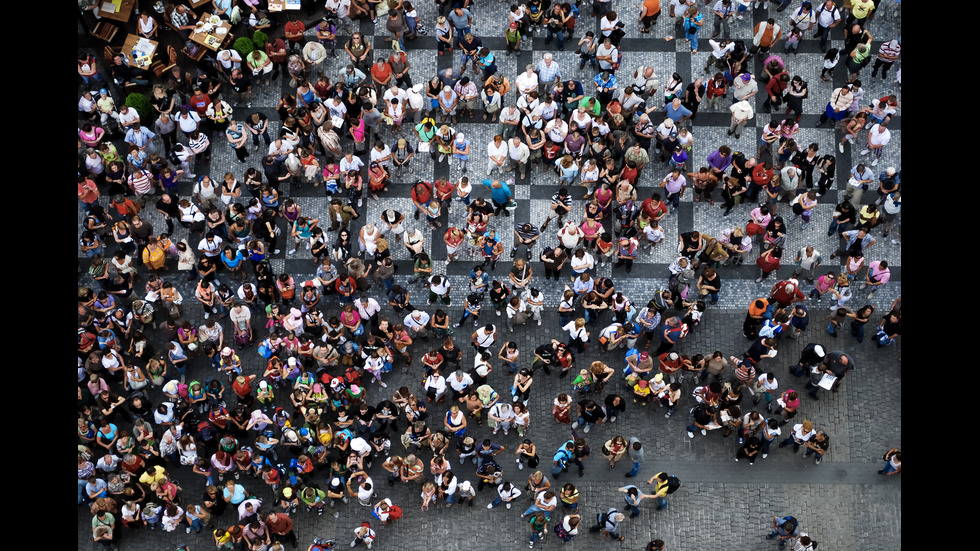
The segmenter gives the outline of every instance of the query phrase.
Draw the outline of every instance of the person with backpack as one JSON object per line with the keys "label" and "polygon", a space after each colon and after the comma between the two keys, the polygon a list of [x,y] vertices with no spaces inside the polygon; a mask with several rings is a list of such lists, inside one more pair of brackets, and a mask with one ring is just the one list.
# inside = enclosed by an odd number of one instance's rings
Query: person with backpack
{"label": "person with backpack", "polygon": [[680,487],[681,483],[677,477],[669,475],[665,472],[659,472],[649,479],[647,483],[655,486],[655,492],[651,495],[657,499],[657,511],[667,508],[667,502],[664,496],[674,493]]}
{"label": "person with backpack", "polygon": [[612,507],[605,513],[601,513],[597,514],[597,519],[596,524],[589,528],[590,533],[598,533],[601,531],[605,537],[610,537],[618,541],[624,541],[625,537],[617,533],[619,526],[626,518],[624,514],[618,512],[616,508]]}
{"label": "person with backpack", "polygon": [[792,516],[788,516],[782,517],[774,516],[772,520],[772,532],[766,536],[767,541],[777,537],[779,538],[779,549],[784,549],[788,540],[798,535],[798,521]]}

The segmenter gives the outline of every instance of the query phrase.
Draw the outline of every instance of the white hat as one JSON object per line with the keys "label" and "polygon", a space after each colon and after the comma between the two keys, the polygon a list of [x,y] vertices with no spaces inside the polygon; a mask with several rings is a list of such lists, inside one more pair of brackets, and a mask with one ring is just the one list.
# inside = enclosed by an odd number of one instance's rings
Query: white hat
{"label": "white hat", "polygon": [[824,357],[825,353],[823,347],[820,345],[816,345],[814,349],[814,352],[820,357]]}

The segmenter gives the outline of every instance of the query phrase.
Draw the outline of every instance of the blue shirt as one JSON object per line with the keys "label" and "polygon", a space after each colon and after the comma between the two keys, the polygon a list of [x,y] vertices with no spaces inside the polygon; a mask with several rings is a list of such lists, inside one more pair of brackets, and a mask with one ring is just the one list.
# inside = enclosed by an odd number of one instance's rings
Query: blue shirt
{"label": "blue shirt", "polygon": [[145,146],[155,135],[152,131],[147,128],[141,127],[139,133],[136,133],[132,127],[127,132],[124,141],[141,148]]}
{"label": "blue shirt", "polygon": [[603,81],[601,72],[594,77],[593,82],[597,84],[600,88],[604,88],[613,89],[617,87],[617,81],[615,75],[610,73],[608,80]]}
{"label": "blue shirt", "polygon": [[683,117],[692,115],[691,111],[682,105],[678,108],[674,110],[673,103],[665,105],[665,113],[667,117],[675,121],[675,122],[681,120]]}
{"label": "blue shirt", "polygon": [[506,182],[497,180],[501,183],[499,188],[493,188],[492,186],[493,180],[485,179],[481,181],[484,186],[491,190],[491,197],[494,203],[499,204],[506,204],[509,200],[512,194],[511,190]]}
{"label": "blue shirt", "polygon": [[245,490],[243,486],[239,484],[235,484],[233,493],[229,491],[226,486],[223,490],[223,496],[227,499],[230,495],[230,501],[233,505],[237,505],[244,501],[246,497]]}

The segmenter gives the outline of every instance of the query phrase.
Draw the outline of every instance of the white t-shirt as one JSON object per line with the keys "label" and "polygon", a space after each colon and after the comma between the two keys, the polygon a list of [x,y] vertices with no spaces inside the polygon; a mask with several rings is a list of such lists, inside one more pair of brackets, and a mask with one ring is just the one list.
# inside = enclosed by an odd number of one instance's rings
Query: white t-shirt
{"label": "white t-shirt", "polygon": [[139,116],[135,109],[131,108],[125,113],[119,112],[119,120],[120,124],[125,125],[131,122],[139,120]]}
{"label": "white t-shirt", "polygon": [[877,124],[870,129],[869,138],[869,142],[873,145],[880,145],[882,146],[887,145],[890,140],[890,132],[887,127],[882,127]]}

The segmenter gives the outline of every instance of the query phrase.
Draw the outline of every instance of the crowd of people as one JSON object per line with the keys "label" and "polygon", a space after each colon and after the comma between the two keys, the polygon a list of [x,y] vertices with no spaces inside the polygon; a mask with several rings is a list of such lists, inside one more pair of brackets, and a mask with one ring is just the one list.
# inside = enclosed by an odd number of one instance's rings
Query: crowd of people
{"label": "crowd of people", "polygon": [[[371,548],[381,527],[434,506],[521,505],[531,547],[550,531],[566,543],[584,528],[621,541],[620,525],[649,498],[662,510],[682,482],[666,471],[621,489],[624,505],[583,517],[575,484],[558,480],[575,464],[581,478],[592,449],[585,435],[625,414],[669,417],[691,405],[686,436],[735,435],[731,459],[752,465],[787,446],[820,465],[831,437],[806,415],[806,402],[838,390],[856,362],[846,351],[862,344],[870,322],[877,347],[892,346],[901,335],[901,298],[881,313],[870,302],[851,308],[854,291],[867,291],[868,302],[890,281],[889,260],[871,248],[895,229],[900,245],[901,169],[875,169],[890,139],[889,122],[899,109],[896,94],[865,98],[859,73],[872,61],[884,80],[901,52],[900,36],[871,51],[874,1],[760,2],[717,0],[700,9],[693,0],[645,0],[636,14],[617,13],[611,0],[572,4],[537,0],[507,7],[506,51],[492,51],[475,32],[474,19],[494,16],[495,7],[437,0],[439,16],[424,22],[409,1],[326,0],[323,18],[264,11],[261,0],[214,0],[208,10],[250,34],[263,29],[271,39],[244,57],[229,47],[156,77],[117,54],[104,64],[87,51],[79,56],[78,192],[81,210],[78,310],[78,502],[91,508],[93,541],[113,549],[132,530],[208,531],[216,548],[261,551],[298,545],[292,518],[358,505],[371,509],[349,543]],[[757,284],[774,277],[748,305],[742,330],[747,350],[688,352],[687,340],[721,299],[725,269],[747,261],[758,266]],[[714,21],[705,76],[657,75],[651,66],[621,67],[625,21],[635,16],[640,33],[688,41],[696,54],[700,27]],[[719,140],[705,160],[693,158],[698,109],[731,111],[730,135],[739,138],[762,92],[767,119],[756,151],[744,153]],[[719,219],[738,211],[749,219],[713,235],[694,230],[670,237],[661,225],[689,189],[696,202],[720,202]],[[842,129],[839,153],[853,143],[859,163],[848,171],[836,169],[837,153],[797,141],[804,102],[828,101],[820,121]],[[800,39],[820,39],[825,80],[844,59],[848,77],[826,98],[809,98],[808,84],[792,68]],[[629,297],[614,282],[655,246],[678,247],[665,283]],[[144,38],[187,37],[197,14],[181,4],[156,12],[147,5],[132,24]],[[429,32],[453,66],[414,85],[406,50]],[[545,220],[516,220],[515,190],[540,174],[555,191]],[[621,459],[633,465],[626,478],[637,477],[644,458],[643,435],[619,435],[614,428],[599,450],[613,469]],[[574,49],[595,77],[579,81],[549,53],[525,55],[530,38]],[[841,238],[835,251],[787,247],[787,234],[814,221]],[[485,168],[468,163],[478,145],[456,128],[461,119],[494,127]],[[281,123],[277,136],[251,96],[280,79],[288,84],[275,109]],[[527,405],[535,380],[552,377],[568,388],[554,397],[551,418]],[[771,536],[799,551],[814,548],[793,517],[774,517]],[[565,339],[545,339],[532,351],[507,336],[556,319]],[[424,153],[455,176],[406,182],[403,175],[415,156]],[[394,196],[391,185],[410,183],[411,213],[388,207],[372,220],[364,203]],[[287,190],[320,185],[331,200],[328,212],[317,217]],[[778,372],[773,361],[781,341],[809,340],[790,372]],[[534,441],[531,421],[567,425],[572,437],[562,442]],[[730,22],[752,10],[769,15],[741,40],[730,35]],[[460,304],[442,267],[465,263],[470,275]],[[384,495],[385,483],[417,486],[420,502],[396,504]],[[271,259],[310,258],[308,273],[275,273]],[[513,55],[534,58],[516,75],[502,75],[494,60]],[[849,174],[833,213],[819,202],[844,171]],[[146,90],[151,119],[120,100],[133,90]],[[239,167],[213,165],[211,151],[227,141]],[[421,386],[388,389],[394,371],[417,373]],[[842,349],[824,348],[807,327],[818,310],[817,323]],[[402,242],[413,273],[399,273],[391,251]],[[430,231],[446,243],[444,266],[431,257]],[[205,490],[182,487],[174,474],[189,468]],[[880,475],[900,472],[901,452],[891,449]],[[565,285],[558,302],[539,289],[551,277]],[[831,29],[843,24],[845,49],[827,48]],[[371,20],[378,26],[374,45],[353,20]],[[587,201],[581,214],[572,210],[572,187]],[[344,60],[339,74],[325,73],[327,57]],[[795,264],[790,278],[775,277],[783,262]],[[614,278],[595,274],[601,264],[612,264]],[[504,477],[504,465],[529,472]],[[78,2],[89,18],[95,1]],[[598,356],[623,358],[609,366]],[[655,538],[646,550],[666,548]],[[875,201],[860,201],[874,187]]]}

